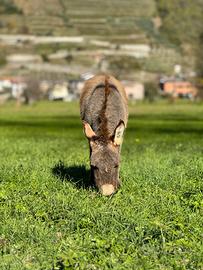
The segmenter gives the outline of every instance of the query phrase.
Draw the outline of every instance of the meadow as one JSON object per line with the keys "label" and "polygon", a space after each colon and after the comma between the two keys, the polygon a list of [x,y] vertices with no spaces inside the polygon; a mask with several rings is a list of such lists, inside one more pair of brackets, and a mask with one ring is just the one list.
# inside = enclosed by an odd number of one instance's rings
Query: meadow
{"label": "meadow", "polygon": [[123,185],[113,197],[102,197],[95,188],[89,185],[89,160],[88,145],[83,133],[79,115],[78,103],[43,102],[32,106],[17,107],[12,102],[0,107],[0,269],[18,270],[27,269],[93,269],[147,269],[176,270],[189,269],[194,270],[203,269],[203,112],[203,104],[192,104],[188,102],[172,104],[164,102],[156,104],[131,104],[129,122],[122,149],[121,177]]}

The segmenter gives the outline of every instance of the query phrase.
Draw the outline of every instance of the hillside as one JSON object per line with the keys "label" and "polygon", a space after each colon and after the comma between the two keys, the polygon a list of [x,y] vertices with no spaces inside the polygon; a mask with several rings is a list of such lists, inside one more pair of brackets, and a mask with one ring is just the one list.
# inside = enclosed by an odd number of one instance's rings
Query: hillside
{"label": "hillside", "polygon": [[123,35],[142,33],[142,28],[143,18],[149,23],[151,19],[156,12],[156,6],[154,0],[145,0],[141,2],[137,0],[130,0],[126,1],[118,0],[107,1],[109,0],[99,1],[89,0],[85,1],[77,0],[75,1],[71,0],[67,1],[63,0],[49,0],[41,1],[37,0],[33,1],[19,0],[1,0],[1,26],[0,32],[19,33],[25,32],[27,33],[41,35],[108,35],[125,34]]}
{"label": "hillside", "polygon": [[202,30],[202,24],[203,0],[198,0],[193,1],[185,0],[173,0],[168,2],[161,0],[145,0],[141,1],[135,0],[128,0],[124,1],[120,0],[105,0],[101,1],[89,0],[84,1],[80,0],[47,0],[41,1],[37,0],[33,1],[21,0],[0,0],[0,33],[27,33],[41,35],[119,35],[124,35],[145,33],[151,37],[157,35],[159,31],[156,31],[160,28],[162,36],[176,44],[186,41],[190,43],[193,42]]}
{"label": "hillside", "polygon": [[[145,0],[141,1],[135,0],[105,0],[101,1],[89,0],[84,1],[80,0],[47,0],[41,1],[37,0],[33,1],[21,0],[0,0],[0,34],[24,34],[42,36],[81,36],[90,41],[84,44],[60,45],[53,44],[48,46],[25,46],[22,51],[36,53],[41,55],[43,59],[47,59],[48,54],[56,52],[61,49],[66,49],[74,57],[74,61],[84,62],[87,68],[94,64],[90,58],[80,57],[78,52],[79,61],[75,55],[77,51],[89,50],[97,52],[98,49],[103,49],[103,45],[99,46],[92,43],[92,39],[108,42],[113,46],[128,45],[145,45],[150,46],[151,50],[149,57],[145,59],[132,59],[132,57],[111,57],[108,59],[114,72],[114,66],[118,71],[123,62],[127,63],[127,73],[135,67],[146,72],[172,74],[175,63],[181,64],[185,72],[189,73],[196,69],[196,58],[198,43],[198,39],[201,34],[203,21],[202,17],[203,7],[203,0],[196,0],[192,2],[188,0],[173,0],[168,2],[161,0]],[[0,51],[5,50],[2,54],[9,54],[15,50],[20,53],[23,48],[4,48]],[[0,63],[4,63],[5,60],[0,59]]]}

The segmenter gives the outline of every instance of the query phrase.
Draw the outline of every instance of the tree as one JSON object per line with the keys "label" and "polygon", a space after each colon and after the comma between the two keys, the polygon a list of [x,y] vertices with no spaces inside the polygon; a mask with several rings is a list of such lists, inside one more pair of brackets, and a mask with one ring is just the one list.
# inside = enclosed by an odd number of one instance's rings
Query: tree
{"label": "tree", "polygon": [[202,25],[203,1],[201,0],[197,0],[193,1],[189,0],[172,0],[168,1],[162,0],[156,0],[158,12],[160,17],[162,18],[161,34],[165,36],[173,43],[179,45],[184,42],[195,43],[199,35],[202,30]]}

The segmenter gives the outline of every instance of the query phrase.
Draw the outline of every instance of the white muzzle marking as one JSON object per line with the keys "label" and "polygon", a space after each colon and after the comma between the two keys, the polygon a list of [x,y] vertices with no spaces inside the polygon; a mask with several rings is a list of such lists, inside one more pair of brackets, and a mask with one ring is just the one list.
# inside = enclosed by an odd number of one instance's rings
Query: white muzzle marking
{"label": "white muzzle marking", "polygon": [[115,191],[115,189],[113,185],[111,184],[105,184],[101,186],[100,189],[101,194],[105,196],[109,196],[113,194]]}

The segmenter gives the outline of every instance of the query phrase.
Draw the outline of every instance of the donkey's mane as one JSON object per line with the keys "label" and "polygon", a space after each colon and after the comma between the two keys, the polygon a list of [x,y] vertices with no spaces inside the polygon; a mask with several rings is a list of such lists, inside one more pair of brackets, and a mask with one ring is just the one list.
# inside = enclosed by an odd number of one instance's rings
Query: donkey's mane
{"label": "donkey's mane", "polygon": [[97,132],[98,136],[98,139],[104,141],[102,142],[108,141],[110,136],[108,128],[107,129],[108,120],[106,116],[106,112],[108,97],[110,93],[110,91],[115,90],[119,93],[118,90],[114,84],[109,83],[109,79],[107,75],[105,78],[105,82],[103,85],[103,83],[96,86],[93,92],[97,89],[100,88],[104,89],[104,93],[105,97],[104,96],[104,101],[103,105],[99,114],[99,127]]}

